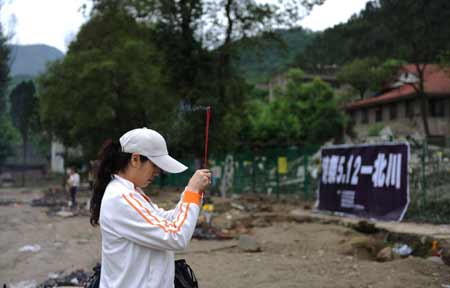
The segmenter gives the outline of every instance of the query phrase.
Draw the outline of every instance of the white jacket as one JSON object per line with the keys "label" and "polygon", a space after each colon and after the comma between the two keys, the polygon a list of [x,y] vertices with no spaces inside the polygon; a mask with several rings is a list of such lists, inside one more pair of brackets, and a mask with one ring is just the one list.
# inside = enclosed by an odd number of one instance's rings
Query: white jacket
{"label": "white jacket", "polygon": [[156,205],[139,189],[135,190],[133,183],[115,174],[113,180],[107,185],[102,201],[99,221],[102,234],[102,259],[100,288],[132,288],[136,287],[157,288],[174,288],[174,251],[185,249],[193,234],[199,213],[199,208],[201,201],[201,194],[185,190],[182,195],[180,201],[174,210],[165,211]]}

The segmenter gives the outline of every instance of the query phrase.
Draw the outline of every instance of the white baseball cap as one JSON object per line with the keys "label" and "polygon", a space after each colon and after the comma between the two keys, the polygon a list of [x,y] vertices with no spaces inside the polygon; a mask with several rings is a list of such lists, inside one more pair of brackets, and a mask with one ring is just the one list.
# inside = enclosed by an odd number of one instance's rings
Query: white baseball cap
{"label": "white baseball cap", "polygon": [[119,139],[122,148],[122,152],[131,153],[136,153],[144,156],[151,160],[156,165],[163,170],[170,173],[179,173],[185,171],[188,167],[184,165],[170,156],[168,154],[167,146],[165,140],[162,135],[155,131],[144,127],[145,128],[134,129],[127,132]]}

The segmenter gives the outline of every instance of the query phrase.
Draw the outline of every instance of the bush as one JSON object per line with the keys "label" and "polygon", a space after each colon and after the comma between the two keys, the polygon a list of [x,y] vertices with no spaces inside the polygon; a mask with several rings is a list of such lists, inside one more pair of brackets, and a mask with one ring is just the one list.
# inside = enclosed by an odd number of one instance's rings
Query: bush
{"label": "bush", "polygon": [[368,136],[373,137],[379,136],[379,135],[381,131],[384,127],[385,126],[381,123],[371,125],[368,129]]}

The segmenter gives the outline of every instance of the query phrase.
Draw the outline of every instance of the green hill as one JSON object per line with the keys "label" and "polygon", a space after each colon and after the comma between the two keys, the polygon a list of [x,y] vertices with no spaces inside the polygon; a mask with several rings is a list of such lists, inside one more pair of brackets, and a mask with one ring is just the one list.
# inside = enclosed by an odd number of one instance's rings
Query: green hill
{"label": "green hill", "polygon": [[250,83],[256,83],[265,82],[271,76],[276,73],[286,70],[293,61],[296,55],[303,51],[309,43],[311,43],[315,37],[316,33],[306,30],[301,27],[297,27],[289,30],[279,30],[274,33],[283,41],[264,39],[260,37],[253,38],[258,45],[250,47],[239,41],[236,43],[238,51],[239,57],[237,64],[239,70]]}
{"label": "green hill", "polygon": [[45,71],[47,63],[64,57],[64,54],[59,50],[57,48],[46,45],[39,44],[37,45],[11,45],[10,62],[10,75],[12,78],[19,75],[25,75],[29,76],[34,77],[41,73]]}

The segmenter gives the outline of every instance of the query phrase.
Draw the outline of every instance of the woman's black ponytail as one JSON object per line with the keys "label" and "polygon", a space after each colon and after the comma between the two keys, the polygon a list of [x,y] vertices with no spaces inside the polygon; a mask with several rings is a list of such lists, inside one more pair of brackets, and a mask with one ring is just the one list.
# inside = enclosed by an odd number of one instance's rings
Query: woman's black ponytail
{"label": "woman's black ponytail", "polygon": [[106,188],[108,184],[112,179],[114,174],[124,170],[127,166],[131,158],[131,154],[122,152],[120,143],[111,141],[109,138],[103,145],[99,153],[99,164],[96,175],[93,194],[90,203],[90,211],[91,213],[90,222],[92,226],[98,225],[100,214],[101,202]]}

